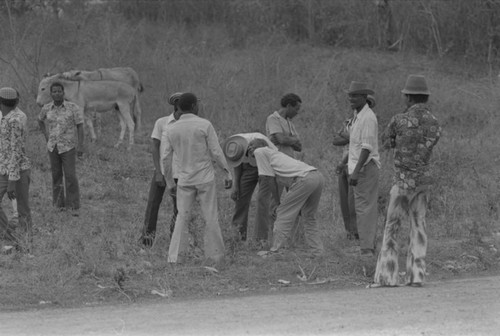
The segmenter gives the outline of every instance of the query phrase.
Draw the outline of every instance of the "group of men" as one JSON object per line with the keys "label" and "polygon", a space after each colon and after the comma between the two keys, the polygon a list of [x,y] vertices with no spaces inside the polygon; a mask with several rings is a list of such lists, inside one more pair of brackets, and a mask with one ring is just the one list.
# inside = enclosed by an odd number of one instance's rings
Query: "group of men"
{"label": "group of men", "polygon": [[[220,146],[213,126],[209,121],[198,116],[199,101],[193,93],[174,93],[168,102],[175,107],[172,114],[157,121],[152,135],[155,172],[152,180],[141,241],[144,246],[151,247],[155,238],[158,209],[166,189],[172,197],[174,209],[170,227],[171,237],[168,261],[173,263],[182,262],[182,255],[187,251],[187,222],[192,202],[198,197],[206,223],[204,242],[205,257],[216,262],[221,261],[224,255],[224,245],[218,219],[213,160],[222,168],[226,175],[225,187],[231,190],[231,198],[235,203],[232,223],[241,241],[248,240],[248,218],[252,196],[258,184],[257,205],[252,239],[270,247],[263,255],[278,253],[287,243],[293,227],[300,216],[304,231],[305,242],[312,256],[323,255],[324,249],[316,216],[325,180],[321,172],[316,168],[295,158],[295,154],[302,151],[302,143],[292,120],[300,112],[302,101],[298,95],[291,93],[282,97],[280,109],[269,115],[266,121],[266,135],[257,132],[236,134],[224,140]],[[402,91],[407,109],[392,118],[382,137],[384,147],[394,150],[394,165],[395,173],[382,244],[378,257],[373,287],[398,285],[398,253],[397,234],[403,222],[409,222],[411,228],[407,267],[407,285],[421,286],[425,276],[425,257],[427,246],[425,227],[425,214],[430,183],[429,162],[432,151],[439,139],[441,130],[439,123],[426,104],[430,94],[425,77],[410,74]],[[372,109],[375,104],[374,92],[366,83],[353,81],[346,92],[351,108],[350,116],[332,144],[346,146],[345,154],[337,167],[341,206],[348,239],[359,241],[361,257],[374,257],[376,253],[376,237],[378,217],[378,181],[381,166],[378,141],[378,120]]]}
{"label": "group of men", "polygon": [[[2,114],[0,124],[0,201],[6,193],[8,198],[16,201],[14,212],[18,212],[18,221],[17,225],[9,221],[0,203],[0,237],[8,241],[11,248],[30,250],[32,241],[32,224],[29,194],[31,163],[26,153],[27,117],[18,107],[19,101],[19,94],[17,90],[9,87],[0,88],[0,109]],[[39,126],[46,140],[52,175],[53,205],[60,210],[69,210],[73,216],[79,216],[80,200],[79,187],[76,172],[76,157],[82,154],[84,137],[83,128],[83,111],[79,106],[64,99],[64,86],[56,81],[50,88],[52,102],[43,106],[38,117]]]}
{"label": "group of men", "polygon": [[[181,263],[188,248],[188,223],[193,202],[198,199],[205,220],[204,243],[205,258],[216,263],[223,261],[225,248],[219,221],[214,162],[225,172],[225,189],[231,189],[231,197],[235,204],[232,222],[241,240],[247,240],[249,209],[252,196],[258,184],[257,206],[253,239],[271,248],[263,254],[278,253],[287,244],[293,227],[301,216],[305,241],[312,256],[322,256],[324,249],[316,216],[325,180],[323,174],[316,168],[295,158],[295,154],[302,151],[302,143],[292,120],[301,110],[302,99],[294,93],[284,95],[280,103],[281,107],[266,119],[266,135],[257,132],[236,134],[224,140],[221,147],[216,131],[209,120],[199,117],[199,99],[192,93],[174,93],[168,100],[174,109],[173,113],[157,120],[152,133],[152,154],[155,171],[150,185],[149,197],[140,242],[146,247],[151,247],[155,239],[159,208],[166,190],[172,198],[173,212],[169,227],[171,236],[168,257],[169,263]],[[407,285],[421,286],[425,277],[425,259],[427,244],[425,217],[429,187],[432,183],[429,171],[431,153],[440,136],[441,128],[427,105],[430,93],[424,76],[410,75],[402,92],[406,103],[406,110],[392,118],[382,137],[384,147],[393,149],[395,175],[389,203],[382,244],[378,257],[373,287],[398,285],[398,251],[397,234],[403,222],[410,222],[410,242],[407,263]],[[375,103],[374,92],[366,83],[353,81],[346,92],[352,112],[332,144],[348,146],[338,167],[341,207],[348,238],[359,241],[361,257],[373,257],[376,253],[376,236],[378,217],[378,184],[380,165],[377,118],[372,109]],[[83,111],[79,106],[64,100],[64,86],[56,81],[50,88],[52,102],[43,106],[37,118],[46,140],[53,181],[53,205],[59,209],[69,209],[76,217],[80,206],[78,182],[75,172],[75,162],[83,147]],[[16,199],[20,228],[30,237],[32,228],[28,192],[31,165],[25,151],[26,117],[18,107],[19,93],[11,88],[1,88],[0,93],[0,198],[6,193],[10,199]],[[4,211],[0,206],[0,236],[19,245],[18,229],[9,224]]]}

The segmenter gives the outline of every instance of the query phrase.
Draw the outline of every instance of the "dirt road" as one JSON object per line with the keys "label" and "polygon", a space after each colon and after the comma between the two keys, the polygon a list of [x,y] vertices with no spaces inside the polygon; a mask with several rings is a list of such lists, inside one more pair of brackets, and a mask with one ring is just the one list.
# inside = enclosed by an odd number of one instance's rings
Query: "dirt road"
{"label": "dirt road", "polygon": [[488,277],[444,282],[430,282],[423,288],[402,287],[398,288],[358,289],[292,294],[282,294],[197,301],[167,302],[160,304],[96,307],[0,313],[0,335],[187,335],[315,335],[319,334],[338,335],[500,335],[500,277]]}

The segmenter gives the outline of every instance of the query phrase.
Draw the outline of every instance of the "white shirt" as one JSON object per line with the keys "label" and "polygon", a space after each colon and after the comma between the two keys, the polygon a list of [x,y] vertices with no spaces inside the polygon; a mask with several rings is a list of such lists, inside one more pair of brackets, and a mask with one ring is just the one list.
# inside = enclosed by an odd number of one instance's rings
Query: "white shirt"
{"label": "white shirt", "polygon": [[[246,139],[248,143],[255,139],[264,139],[267,143],[269,147],[275,150],[279,150],[278,149],[269,139],[269,138],[262,134],[257,132],[253,132],[255,133],[243,133],[237,134],[235,135],[240,136]],[[248,163],[252,166],[255,167],[257,166],[255,159],[250,157],[245,153],[242,163]]]}
{"label": "white shirt", "polygon": [[[161,171],[165,176],[164,163],[166,158],[164,154],[165,150],[165,140],[167,132],[167,128],[176,121],[174,117],[173,113],[168,116],[157,119],[154,126],[151,136],[152,139],[160,140],[160,147],[159,151],[160,157],[160,165]],[[177,170],[176,164],[177,159],[174,153],[172,161],[172,174],[174,178],[177,178]]]}
{"label": "white shirt", "polygon": [[366,166],[372,159],[380,169],[381,166],[378,148],[378,122],[376,116],[373,112],[366,103],[362,110],[357,113],[352,124],[350,131],[350,136],[348,160],[348,173],[352,174],[359,160],[362,149],[367,149],[370,153],[368,158],[365,163]]}
{"label": "white shirt", "polygon": [[215,160],[220,167],[228,172],[230,171],[224,155],[219,143],[217,135],[213,126],[209,121],[194,114],[189,113],[183,115],[174,123],[169,126],[167,134],[165,138],[165,150],[164,155],[166,156],[173,152],[177,155],[178,163],[178,185],[185,186],[197,185],[210,182],[215,179],[215,175],[212,160]]}
{"label": "white shirt", "polygon": [[279,182],[288,187],[293,182],[293,178],[298,177],[304,177],[308,172],[316,170],[316,168],[301,161],[297,160],[282,152],[268,147],[262,147],[255,150],[254,154],[257,164],[259,175],[274,177],[276,177]]}

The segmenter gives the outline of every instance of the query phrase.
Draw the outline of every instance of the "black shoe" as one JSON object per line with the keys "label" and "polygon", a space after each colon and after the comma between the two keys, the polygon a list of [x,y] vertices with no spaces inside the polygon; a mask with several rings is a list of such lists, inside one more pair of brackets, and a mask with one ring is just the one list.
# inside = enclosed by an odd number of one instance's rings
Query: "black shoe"
{"label": "black shoe", "polygon": [[148,236],[143,236],[145,237],[141,237],[140,242],[144,247],[148,247],[149,248],[153,246],[154,241],[154,237]]}

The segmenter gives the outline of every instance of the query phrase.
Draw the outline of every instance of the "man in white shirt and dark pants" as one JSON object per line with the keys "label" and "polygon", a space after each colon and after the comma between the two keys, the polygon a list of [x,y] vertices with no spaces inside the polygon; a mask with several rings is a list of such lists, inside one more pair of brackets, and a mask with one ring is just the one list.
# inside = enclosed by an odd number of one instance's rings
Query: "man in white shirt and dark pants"
{"label": "man in white shirt and dark pants", "polygon": [[[152,142],[151,146],[153,162],[155,170],[150,186],[143,228],[140,242],[146,247],[151,247],[155,241],[158,213],[165,192],[166,186],[164,175],[164,164],[162,156],[164,152],[165,142],[163,139],[166,135],[168,126],[174,123],[179,118],[179,114],[177,106],[178,100],[182,93],[175,93],[170,96],[168,101],[170,105],[174,106],[174,113],[158,119],[155,123],[151,137]],[[175,192],[169,194],[171,195],[173,207],[173,212],[170,224],[170,234],[172,235],[178,211],[176,203],[176,195]],[[177,177],[174,168],[173,176],[175,180]]]}
{"label": "man in white shirt and dark pants", "polygon": [[347,91],[348,97],[351,107],[355,112],[355,116],[350,130],[349,147],[349,151],[347,159],[349,178],[349,183],[353,186],[355,202],[357,225],[360,242],[360,253],[362,257],[372,257],[375,253],[375,239],[378,220],[378,182],[380,166],[380,160],[378,148],[378,124],[376,116],[367,103],[367,97],[374,94],[373,90],[369,89],[366,83],[353,81]]}

